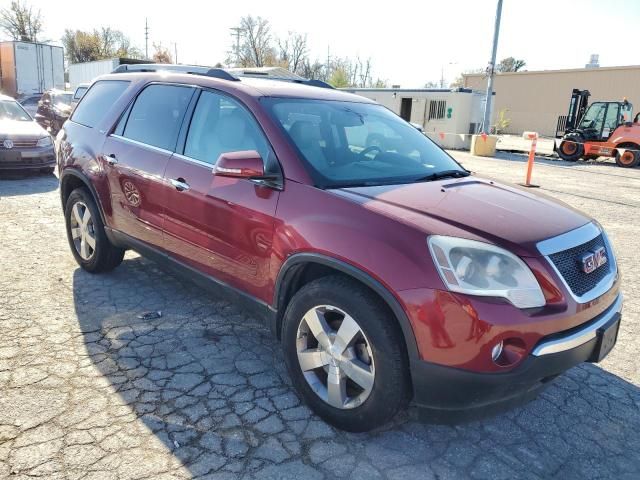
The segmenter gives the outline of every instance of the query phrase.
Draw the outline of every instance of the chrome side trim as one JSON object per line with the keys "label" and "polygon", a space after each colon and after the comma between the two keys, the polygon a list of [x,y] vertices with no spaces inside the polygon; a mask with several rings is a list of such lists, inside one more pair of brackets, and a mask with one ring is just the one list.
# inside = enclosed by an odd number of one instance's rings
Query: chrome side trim
{"label": "chrome side trim", "polygon": [[207,167],[213,173],[214,164],[212,164],[196,159],[177,153],[174,153],[174,157],[184,161],[188,161],[189,162],[200,166]]}
{"label": "chrome side trim", "polygon": [[[537,247],[540,253],[544,255],[546,260],[562,283],[569,294],[576,302],[581,304],[589,302],[604,294],[612,288],[618,277],[618,268],[614,252],[605,231],[600,229],[595,223],[590,223],[566,233],[538,243]],[[568,284],[551,259],[550,255],[584,244],[592,240],[601,234],[606,247],[610,273],[605,277],[592,289],[581,296],[575,295]]]}
{"label": "chrome side trim", "polygon": [[156,151],[170,155],[174,153],[170,150],[169,150],[151,145],[114,134],[112,134],[109,136],[125,142],[151,150]]}
{"label": "chrome side trim", "polygon": [[618,313],[622,311],[623,295],[620,293],[612,305],[593,322],[586,325],[581,329],[566,336],[542,342],[536,346],[532,352],[533,356],[540,356],[562,352],[575,348],[586,343],[595,338],[597,334],[596,331],[607,323]]}
{"label": "chrome side trim", "polygon": [[537,243],[537,248],[542,255],[546,256],[563,251],[568,249],[588,242],[598,236],[602,231],[593,223],[591,222],[583,226],[552,238]]}

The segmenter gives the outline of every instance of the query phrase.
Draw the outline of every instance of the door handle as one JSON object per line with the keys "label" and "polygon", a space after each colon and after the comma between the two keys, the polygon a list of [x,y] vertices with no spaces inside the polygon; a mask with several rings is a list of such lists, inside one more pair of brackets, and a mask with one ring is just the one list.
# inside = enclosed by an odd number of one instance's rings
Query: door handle
{"label": "door handle", "polygon": [[104,157],[106,162],[110,165],[115,165],[119,162],[118,161],[115,154],[108,154],[102,156]]}
{"label": "door handle", "polygon": [[190,189],[190,185],[182,178],[177,178],[179,179],[170,179],[170,181],[171,185],[175,187],[180,192],[189,190]]}

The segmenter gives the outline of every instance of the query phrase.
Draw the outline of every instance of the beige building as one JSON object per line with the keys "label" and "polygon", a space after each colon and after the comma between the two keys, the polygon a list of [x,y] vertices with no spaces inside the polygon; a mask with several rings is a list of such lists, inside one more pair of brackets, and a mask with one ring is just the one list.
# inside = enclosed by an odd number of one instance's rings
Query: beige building
{"label": "beige building", "polygon": [[[634,106],[634,112],[640,111],[640,66],[622,66],[618,67],[608,67],[505,73],[496,75],[494,85],[495,95],[492,125],[500,110],[506,109],[505,117],[510,119],[510,126],[504,131],[507,133],[520,134],[524,131],[537,131],[542,135],[551,136],[555,134],[558,117],[567,114],[571,93],[574,88],[590,90],[590,102],[599,100],[608,101],[620,101],[626,97]],[[464,74],[464,87],[476,90],[486,89],[486,77],[482,74]]]}
{"label": "beige building", "polygon": [[444,148],[457,149],[469,149],[471,139],[470,134],[478,132],[483,116],[486,95],[484,91],[477,91],[470,89],[413,89],[391,88],[346,88],[343,90],[374,100],[399,115],[405,120],[420,126],[429,137]]}

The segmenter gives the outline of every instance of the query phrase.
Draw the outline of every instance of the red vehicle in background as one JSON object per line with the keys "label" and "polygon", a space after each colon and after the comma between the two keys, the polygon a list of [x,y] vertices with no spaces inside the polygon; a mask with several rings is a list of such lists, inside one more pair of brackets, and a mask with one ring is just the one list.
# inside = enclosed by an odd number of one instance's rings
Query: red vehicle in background
{"label": "red vehicle in background", "polygon": [[[363,431],[386,422],[411,401],[436,412],[472,411],[531,396],[554,377],[582,361],[599,362],[616,342],[622,304],[616,260],[605,231],[593,219],[561,203],[472,175],[416,129],[386,109],[365,98],[337,91],[317,81],[264,79],[201,67],[134,65],[98,79],[85,94],[57,138],[62,200],[71,251],[80,266],[90,272],[106,272],[119,265],[127,248],[176,267],[191,278],[215,285],[254,308],[281,342],[294,386],[316,413],[330,423],[346,430]],[[365,144],[374,124],[376,132],[389,131],[390,142]]]}

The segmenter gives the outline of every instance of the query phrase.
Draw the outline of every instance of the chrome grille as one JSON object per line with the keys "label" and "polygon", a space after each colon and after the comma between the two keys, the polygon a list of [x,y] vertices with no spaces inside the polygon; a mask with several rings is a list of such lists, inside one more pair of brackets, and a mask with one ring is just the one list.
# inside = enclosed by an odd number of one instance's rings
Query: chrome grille
{"label": "chrome grille", "polygon": [[[25,140],[11,139],[13,143],[13,145],[12,149],[19,148],[32,148],[37,146],[37,139]],[[3,144],[4,139],[0,141],[0,149],[2,149],[6,150],[6,149]]]}
{"label": "chrome grille", "polygon": [[[606,246],[602,233],[591,240],[575,247],[556,253],[548,255],[558,271],[562,276],[574,295],[580,297],[594,289],[601,281],[611,273],[614,267],[614,263],[612,257],[612,253]],[[607,263],[590,273],[585,273],[582,269],[581,258],[586,254],[600,247],[604,247],[607,253]]]}

